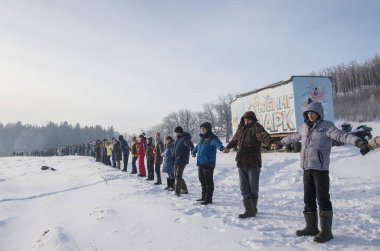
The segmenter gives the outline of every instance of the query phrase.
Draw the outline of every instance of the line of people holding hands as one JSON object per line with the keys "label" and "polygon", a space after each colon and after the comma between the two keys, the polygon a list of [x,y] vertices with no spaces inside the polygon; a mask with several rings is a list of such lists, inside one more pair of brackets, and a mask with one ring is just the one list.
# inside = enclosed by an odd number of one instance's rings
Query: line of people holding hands
{"label": "line of people holding hands", "polygon": [[[227,153],[232,149],[236,150],[236,164],[238,168],[239,184],[245,209],[244,213],[238,215],[239,218],[255,217],[258,212],[259,186],[260,173],[262,165],[261,146],[263,144],[276,151],[287,145],[301,141],[302,146],[301,151],[300,165],[303,170],[304,200],[304,212],[305,228],[296,231],[296,236],[314,236],[314,241],[320,243],[327,242],[333,238],[332,231],[333,208],[330,199],[329,189],[330,185],[329,176],[330,155],[333,140],[358,147],[363,155],[380,146],[380,137],[375,137],[368,142],[354,135],[337,129],[332,122],[324,120],[324,113],[322,103],[314,102],[308,105],[304,112],[304,123],[299,131],[280,140],[272,137],[258,121],[254,112],[248,111],[242,116],[238,128],[231,141],[225,147],[213,132],[211,123],[207,122],[200,125],[200,138],[198,144],[194,145],[191,140],[191,135],[178,126],[174,129],[176,140],[169,136],[162,142],[160,133],[155,134],[155,145],[151,136],[147,138],[142,134],[137,138],[133,136],[131,149],[121,135],[119,140],[124,158],[124,170],[127,170],[129,149],[132,155],[132,174],[137,174],[136,163],[138,159],[139,176],[146,177],[145,166],[145,157],[147,161],[148,180],[154,180],[154,173],[156,173],[157,179],[156,185],[162,184],[160,165],[164,165],[162,171],[168,174],[166,190],[174,191],[176,196],[189,193],[183,176],[184,170],[189,161],[190,155],[196,158],[199,178],[202,189],[201,197],[197,200],[203,205],[212,204],[214,189],[213,175],[216,164],[216,156],[217,150]],[[120,150],[116,157],[116,165],[120,167]],[[318,227],[318,218],[320,222],[320,231]],[[317,203],[319,207],[319,214],[317,210]],[[115,144],[114,149],[119,147]]]}

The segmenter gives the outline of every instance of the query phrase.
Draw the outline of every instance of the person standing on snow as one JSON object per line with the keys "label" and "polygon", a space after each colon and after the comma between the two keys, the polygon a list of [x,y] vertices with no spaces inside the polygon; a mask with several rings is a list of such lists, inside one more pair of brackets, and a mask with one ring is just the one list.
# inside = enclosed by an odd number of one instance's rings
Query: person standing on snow
{"label": "person standing on snow", "polygon": [[200,129],[201,133],[199,142],[192,151],[192,156],[197,158],[198,174],[199,178],[202,188],[202,197],[196,201],[201,201],[202,205],[212,204],[212,199],[214,190],[214,186],[213,175],[216,163],[216,153],[217,149],[222,152],[224,148],[222,143],[216,135],[212,131],[212,126],[210,122],[206,122],[200,125]]}
{"label": "person standing on snow", "polygon": [[172,191],[174,190],[175,181],[174,168],[174,156],[173,158],[174,152],[174,146],[175,142],[174,140],[171,136],[167,136],[165,140],[165,149],[163,155],[163,169],[162,171],[167,173],[168,174],[166,191],[167,190]]}
{"label": "person standing on snow", "polygon": [[155,161],[154,159],[155,167],[155,171],[157,178],[157,182],[153,184],[158,185],[162,184],[161,177],[161,172],[160,168],[163,161],[163,157],[162,156],[164,149],[164,145],[161,139],[161,136],[159,132],[156,132],[155,139],[155,150],[154,148],[155,154]]}
{"label": "person standing on snow", "polygon": [[119,137],[118,138],[121,144],[121,146],[123,157],[123,167],[122,171],[127,172],[127,168],[128,164],[130,149],[127,140],[122,136],[124,135],[119,135]]}
{"label": "person standing on snow", "polygon": [[148,137],[146,145],[146,155],[147,163],[148,177],[146,180],[150,181],[154,180],[154,163],[155,155],[153,141],[152,137]]}
{"label": "person standing on snow", "polygon": [[175,177],[176,181],[175,186],[175,193],[178,197],[182,194],[188,194],[188,191],[185,180],[183,178],[183,174],[185,167],[189,162],[190,151],[193,151],[194,146],[191,140],[191,135],[188,133],[183,131],[182,127],[178,126],[173,131],[177,134],[177,139],[174,146],[174,153]]}
{"label": "person standing on snow", "polygon": [[119,169],[121,169],[121,167],[120,163],[122,159],[122,155],[123,155],[122,149],[120,141],[118,141],[116,140],[113,146],[114,158],[115,158],[116,166]]}
{"label": "person standing on snow", "polygon": [[138,146],[139,144],[137,140],[136,136],[133,136],[132,139],[132,145],[131,149],[132,159],[132,170],[131,174],[136,174],[137,172],[137,168],[136,163],[138,159]]}
{"label": "person standing on snow", "polygon": [[[303,175],[304,193],[304,217],[306,224],[304,229],[295,231],[297,236],[315,236],[312,241],[320,243],[327,242],[333,238],[332,229],[333,211],[329,191],[330,184],[329,173],[330,156],[333,139],[341,143],[354,145],[363,150],[368,147],[368,143],[355,135],[345,132],[336,128],[333,123],[324,119],[324,111],[321,102],[312,102],[306,108],[303,114],[305,123],[301,127],[300,131],[284,138],[279,142],[273,145],[273,149],[277,149],[289,144],[301,141],[302,146],[301,153],[301,167],[304,171]],[[318,222],[317,205],[316,200],[318,201],[321,232],[318,228]]]}
{"label": "person standing on snow", "polygon": [[146,139],[143,133],[139,136],[138,151],[139,171],[139,177],[146,177],[145,163],[146,145]]}
{"label": "person standing on snow", "polygon": [[263,143],[268,146],[271,146],[275,141],[265,130],[263,126],[259,124],[255,114],[253,111],[247,111],[241,118],[238,128],[232,139],[223,150],[224,153],[228,153],[231,148],[237,148],[236,159],[238,169],[241,193],[243,197],[243,203],[245,210],[244,214],[239,214],[239,218],[255,217],[258,211],[257,207],[259,188],[259,179],[262,165],[261,150],[261,144]]}

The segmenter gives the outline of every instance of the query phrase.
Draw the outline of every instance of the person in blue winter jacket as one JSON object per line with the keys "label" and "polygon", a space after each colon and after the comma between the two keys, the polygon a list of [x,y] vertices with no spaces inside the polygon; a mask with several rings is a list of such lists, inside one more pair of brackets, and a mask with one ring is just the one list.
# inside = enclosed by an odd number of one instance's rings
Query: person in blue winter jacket
{"label": "person in blue winter jacket", "polygon": [[123,167],[122,171],[127,172],[127,168],[128,164],[130,149],[127,140],[122,136],[124,135],[119,135],[119,137],[118,138],[121,144],[121,147],[123,155]]}
{"label": "person in blue winter jacket", "polygon": [[[333,238],[331,229],[332,225],[333,214],[329,191],[329,169],[331,148],[333,140],[346,144],[354,145],[360,149],[363,155],[367,152],[363,152],[369,143],[352,134],[343,131],[336,128],[332,122],[324,120],[324,112],[322,104],[318,102],[312,102],[306,108],[303,114],[305,123],[302,126],[299,132],[286,137],[272,145],[273,149],[281,148],[286,145],[300,141],[302,145],[300,163],[301,167],[304,171],[303,174],[304,196],[304,217],[306,224],[304,229],[295,231],[297,236],[315,236],[313,240],[319,243],[327,242]],[[318,228],[318,223],[317,204],[318,201],[321,232]]]}
{"label": "person in blue winter jacket", "polygon": [[197,157],[197,161],[199,180],[201,184],[202,188],[202,197],[196,201],[201,201],[201,205],[207,205],[212,203],[212,199],[214,190],[214,186],[213,175],[216,163],[216,156],[217,148],[219,151],[223,151],[224,147],[222,143],[216,135],[212,131],[212,126],[210,122],[206,122],[200,125],[201,134],[200,135],[200,141],[192,151],[192,156]]}

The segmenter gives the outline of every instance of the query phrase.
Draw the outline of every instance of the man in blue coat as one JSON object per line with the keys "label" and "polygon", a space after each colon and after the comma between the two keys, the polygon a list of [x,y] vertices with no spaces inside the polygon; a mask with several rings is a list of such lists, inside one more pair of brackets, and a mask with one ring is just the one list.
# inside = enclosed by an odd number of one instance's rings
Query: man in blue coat
{"label": "man in blue coat", "polygon": [[121,147],[123,155],[123,159],[124,167],[122,171],[126,172],[127,170],[128,163],[130,150],[127,140],[122,136],[124,135],[120,135],[119,138],[118,138],[121,144]]}
{"label": "man in blue coat", "polygon": [[212,131],[212,126],[210,122],[206,122],[200,125],[201,134],[200,135],[200,141],[192,151],[192,156],[196,157],[197,154],[197,162],[199,178],[202,188],[202,197],[196,201],[202,201],[201,204],[204,205],[211,204],[213,195],[214,187],[213,175],[216,163],[216,153],[217,149],[222,152],[224,148],[222,143],[216,135]]}
{"label": "man in blue coat", "polygon": [[[324,120],[324,112],[322,104],[318,102],[313,102],[308,105],[303,113],[305,122],[302,126],[299,132],[291,135],[274,144],[274,149],[293,143],[300,141],[302,145],[300,163],[301,167],[304,171],[303,177],[304,189],[304,215],[306,226],[304,229],[295,231],[297,236],[315,236],[314,241],[320,243],[327,242],[333,238],[332,231],[331,232],[333,214],[329,191],[329,169],[331,148],[333,140],[346,144],[354,145],[361,149],[365,147],[368,143],[355,135],[347,133],[336,128],[332,122]],[[321,232],[318,228],[318,223],[317,206],[316,201],[318,201]]]}

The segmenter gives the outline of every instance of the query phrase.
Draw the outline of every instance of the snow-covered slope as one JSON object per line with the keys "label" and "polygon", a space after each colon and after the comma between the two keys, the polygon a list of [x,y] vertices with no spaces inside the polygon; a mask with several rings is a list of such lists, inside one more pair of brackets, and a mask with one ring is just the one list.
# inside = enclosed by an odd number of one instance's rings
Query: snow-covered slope
{"label": "snow-covered slope", "polygon": [[[326,244],[315,244],[310,237],[296,237],[294,233],[297,228],[303,227],[303,205],[302,172],[299,168],[299,155],[294,153],[263,153],[264,166],[261,175],[260,187],[259,212],[256,218],[241,220],[237,218],[237,214],[243,211],[237,173],[234,160],[234,153],[226,154],[218,153],[217,166],[215,173],[215,189],[214,204],[206,206],[198,205],[195,201],[200,195],[200,187],[194,160],[186,167],[184,176],[191,193],[178,198],[171,192],[164,191],[164,186],[156,186],[142,178],[127,174],[95,162],[89,157],[64,157],[34,158],[26,157],[0,158],[0,250],[195,250],[246,250],[253,249],[274,250],[380,250],[380,174],[379,170],[380,150],[374,151],[365,156],[361,156],[357,148],[351,146],[333,147],[331,170],[331,194],[334,211],[334,220],[333,227],[334,239]],[[57,171],[39,169],[42,165],[53,166]]]}

